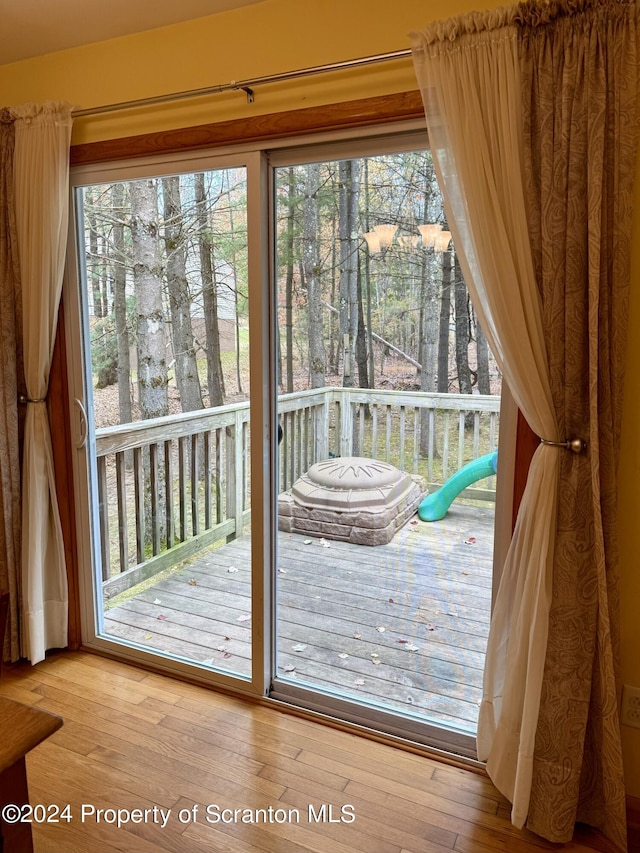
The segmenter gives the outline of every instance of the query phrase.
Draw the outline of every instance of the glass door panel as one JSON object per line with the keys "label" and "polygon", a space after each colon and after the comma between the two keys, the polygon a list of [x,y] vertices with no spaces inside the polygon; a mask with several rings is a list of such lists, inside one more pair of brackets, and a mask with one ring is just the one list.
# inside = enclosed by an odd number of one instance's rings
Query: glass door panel
{"label": "glass door panel", "polygon": [[491,604],[494,515],[501,379],[469,299],[446,222],[429,150],[414,150],[304,162],[304,153],[287,162],[283,151],[274,170],[279,387],[278,414],[280,428],[276,632],[276,694],[330,710],[358,705],[358,720],[386,713],[472,736],[476,728]]}
{"label": "glass door panel", "polygon": [[86,406],[88,424],[87,465],[94,573],[95,637],[246,679],[252,673],[250,516],[247,195],[247,168],[235,167],[85,185],[75,191]]}

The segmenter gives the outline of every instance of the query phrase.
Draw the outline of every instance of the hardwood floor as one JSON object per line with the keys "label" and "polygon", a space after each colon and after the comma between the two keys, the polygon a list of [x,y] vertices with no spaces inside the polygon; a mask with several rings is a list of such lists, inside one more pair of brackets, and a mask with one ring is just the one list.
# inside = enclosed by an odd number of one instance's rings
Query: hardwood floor
{"label": "hardwood floor", "polygon": [[[558,847],[509,825],[508,805],[485,777],[282,712],[266,704],[255,704],[89,654],[61,652],[34,667],[25,664],[6,668],[0,693],[63,716],[64,727],[30,753],[27,762],[32,804],[70,806],[59,823],[34,824],[35,853],[212,853],[492,853],[539,853],[548,849],[581,853],[608,849],[586,839]],[[121,827],[114,824],[120,809]]]}
{"label": "hardwood floor", "polygon": [[[475,735],[491,603],[494,508],[490,505],[476,507],[456,503],[444,519],[431,525],[417,520],[404,526],[388,545],[369,547],[281,533],[278,539],[277,610],[278,632],[278,677],[293,682],[311,684],[359,701],[376,703]],[[105,631],[110,635],[242,675],[250,675],[250,539],[246,536],[218,549],[209,549],[161,578],[110,602],[105,615]]]}

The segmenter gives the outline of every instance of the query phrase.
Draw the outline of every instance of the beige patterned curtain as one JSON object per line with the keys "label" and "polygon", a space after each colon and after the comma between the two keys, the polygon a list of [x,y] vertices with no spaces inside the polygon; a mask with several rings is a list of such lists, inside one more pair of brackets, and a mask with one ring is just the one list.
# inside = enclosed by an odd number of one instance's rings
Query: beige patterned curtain
{"label": "beige patterned curtain", "polygon": [[0,589],[10,593],[9,618],[4,647],[0,652],[4,659],[15,661],[19,656],[19,592],[21,517],[18,396],[23,387],[21,358],[17,355],[21,349],[19,337],[21,328],[20,287],[17,258],[13,182],[14,122],[7,110],[0,110]]}
{"label": "beige patterned curtain", "polygon": [[[510,387],[533,429],[544,439],[584,439],[587,453],[575,454],[549,447],[544,454],[556,453],[558,503],[543,530],[534,516],[546,511],[543,501],[531,501],[530,488],[541,495],[539,466],[534,459],[497,598],[489,640],[479,743],[492,778],[513,803],[512,820],[555,842],[569,841],[577,820],[600,827],[621,851],[626,850],[625,803],[616,685],[619,623],[615,506],[630,255],[631,206],[636,152],[638,77],[636,6],[632,0],[535,1],[439,23],[414,36],[414,59],[424,101],[430,140],[458,252],[464,254],[469,287],[503,360]],[[541,321],[555,435],[541,429],[531,406],[532,389],[511,364],[510,333],[503,309],[506,300],[531,323],[522,341],[536,353],[537,325]],[[505,176],[515,198],[525,194],[527,249],[522,246],[522,222],[510,214],[514,202],[504,195]],[[534,267],[535,296],[526,285],[528,262]],[[517,263],[510,273],[503,261],[505,246]],[[549,555],[545,566],[531,557],[538,551]],[[538,361],[537,380],[543,384],[544,365]],[[513,78],[518,77],[518,94],[514,97]],[[515,44],[515,61],[507,48]]]}
{"label": "beige patterned curtain", "polygon": [[69,208],[69,153],[72,123],[71,106],[50,102],[43,104],[26,104],[11,108],[15,126],[14,179],[16,219],[23,308],[24,368],[27,396],[22,473],[22,552],[21,595],[22,617],[21,634],[22,654],[35,664],[44,659],[47,649],[66,647],[68,630],[68,594],[64,545],[57,500],[50,429],[46,401],[65,261]]}
{"label": "beige patterned curtain", "polygon": [[546,661],[536,741],[528,826],[555,841],[569,840],[576,820],[599,825],[621,850],[625,843],[625,804],[617,702],[617,675],[619,615],[616,533],[616,490],[630,268],[630,233],[636,148],[638,63],[635,3],[624,0],[586,0],[582,2],[522,5],[518,23],[523,87],[526,192],[536,276],[543,299],[544,325],[556,417],[562,434],[583,436],[589,445],[587,455],[561,454],[561,464],[556,548]]}
{"label": "beige patterned curtain", "polygon": [[[533,430],[551,441],[559,440],[550,385],[541,306],[530,245],[522,169],[521,92],[517,29],[513,25],[514,10],[502,10],[435,25],[414,38],[414,59],[423,90],[430,145],[451,228],[467,286],[508,388]],[[534,748],[545,658],[555,535],[555,520],[560,454],[556,447],[541,444],[535,453],[493,610],[486,656],[478,730],[478,758],[486,760],[489,776],[512,804],[512,822],[520,828],[526,822],[531,788]]]}

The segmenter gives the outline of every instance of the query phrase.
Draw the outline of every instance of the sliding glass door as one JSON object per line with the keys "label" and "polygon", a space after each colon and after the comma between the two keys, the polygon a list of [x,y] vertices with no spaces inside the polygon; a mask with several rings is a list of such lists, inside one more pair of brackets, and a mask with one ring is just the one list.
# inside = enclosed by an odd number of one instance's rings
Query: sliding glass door
{"label": "sliding glass door", "polygon": [[495,504],[501,379],[470,301],[447,225],[430,153],[421,139],[416,147],[399,139],[280,153],[273,156],[274,218],[279,380],[278,415],[282,433],[279,473],[275,692],[279,697],[361,722],[473,753],[492,596]]}
{"label": "sliding glass door", "polygon": [[423,133],[217,155],[209,153],[77,169],[73,176],[74,227],[65,295],[76,446],[75,460],[84,642],[91,647],[202,680],[304,707],[472,756],[492,593],[497,454],[506,459],[501,413],[501,382],[462,279]]}
{"label": "sliding glass door", "polygon": [[[85,580],[85,642],[144,657],[159,657],[177,667],[196,667],[199,675],[252,681],[256,648],[253,639],[253,608],[251,495],[256,487],[251,464],[251,301],[249,289],[249,211],[259,183],[251,188],[247,161],[209,159],[196,164],[153,164],[136,175],[136,168],[108,168],[77,176],[74,192],[77,299],[69,297],[75,322],[76,406],[78,421],[78,460],[85,553],[93,570]],[[259,157],[250,164],[260,174]]]}

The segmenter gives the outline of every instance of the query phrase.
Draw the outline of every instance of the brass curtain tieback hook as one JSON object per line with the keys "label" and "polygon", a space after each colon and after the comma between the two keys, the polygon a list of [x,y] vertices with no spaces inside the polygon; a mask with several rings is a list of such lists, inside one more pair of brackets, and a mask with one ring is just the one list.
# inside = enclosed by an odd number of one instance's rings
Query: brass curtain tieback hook
{"label": "brass curtain tieback hook", "polygon": [[540,442],[546,446],[562,448],[570,451],[576,454],[579,454],[585,451],[587,446],[586,442],[580,438],[575,438],[564,441],[553,441],[542,438],[540,438]]}
{"label": "brass curtain tieback hook", "polygon": [[46,398],[35,399],[33,398],[29,398],[24,395],[19,395],[18,400],[19,404],[38,403],[46,403]]}

